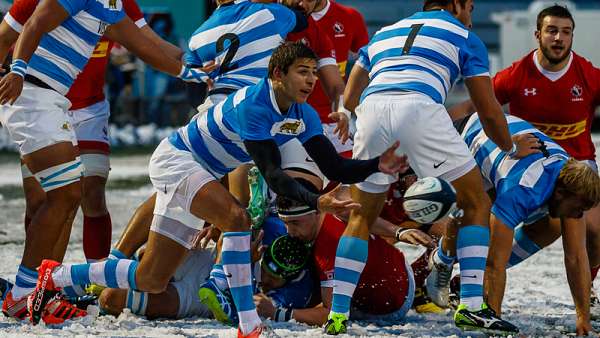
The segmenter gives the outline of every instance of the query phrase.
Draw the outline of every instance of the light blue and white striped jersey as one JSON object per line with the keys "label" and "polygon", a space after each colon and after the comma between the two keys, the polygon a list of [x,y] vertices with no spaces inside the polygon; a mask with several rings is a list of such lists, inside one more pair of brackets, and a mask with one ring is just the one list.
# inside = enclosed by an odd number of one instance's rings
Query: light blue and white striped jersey
{"label": "light blue and white striped jersey", "polygon": [[211,61],[215,61],[220,67],[209,75],[214,81],[214,89],[225,88],[237,89],[258,83],[267,73],[269,60],[274,49],[284,41],[287,34],[296,27],[296,16],[293,11],[283,5],[275,4],[255,3],[245,0],[238,0],[233,3],[222,5],[194,32],[189,42],[189,51],[185,56],[185,62],[192,65],[205,65]]}
{"label": "light blue and white striped jersey", "polygon": [[520,159],[512,159],[496,145],[484,132],[477,114],[472,114],[461,134],[475,159],[487,183],[495,188],[496,198],[492,207],[492,213],[508,226],[513,228],[522,223],[531,223],[547,214],[547,202],[553,192],[557,179],[569,156],[559,145],[528,122],[511,115],[506,116],[510,134],[533,134],[543,142],[542,153],[533,154]]}
{"label": "light blue and white striped jersey", "polygon": [[293,138],[298,138],[302,144],[312,137],[323,133],[319,117],[315,110],[307,103],[298,104],[294,102],[286,112],[280,113],[270,79],[265,78],[256,85],[245,87],[228,96],[226,100],[212,107],[205,113],[193,120],[186,126],[180,128],[169,137],[169,141],[178,149],[192,152],[196,160],[218,179],[243,164],[253,162],[245,148],[243,141],[274,140],[278,147]]}
{"label": "light blue and white striped jersey", "polygon": [[388,91],[406,91],[422,93],[430,97],[436,102],[441,104],[445,102],[447,94],[458,77],[489,76],[489,62],[486,48],[480,39],[447,11],[427,11],[417,13],[394,24],[383,28],[376,32],[370,42],[360,50],[357,64],[369,72],[370,83],[361,96],[361,100],[373,93]]}
{"label": "light blue and white striped jersey", "polygon": [[125,16],[121,0],[58,0],[70,16],[56,28],[42,36],[40,43],[30,60],[27,73],[41,80],[58,92],[65,96],[78,74],[83,70],[94,50],[97,43],[104,34],[107,27],[122,20]]}

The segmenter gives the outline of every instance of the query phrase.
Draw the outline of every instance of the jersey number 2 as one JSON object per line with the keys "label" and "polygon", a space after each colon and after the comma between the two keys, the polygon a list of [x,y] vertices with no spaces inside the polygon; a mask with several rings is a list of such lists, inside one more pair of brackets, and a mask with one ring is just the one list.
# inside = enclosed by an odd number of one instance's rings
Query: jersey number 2
{"label": "jersey number 2", "polygon": [[423,26],[424,24],[420,23],[422,24],[415,24],[411,25],[411,29],[408,36],[406,40],[402,51],[402,55],[407,55],[412,47],[415,39],[418,33]]}
{"label": "jersey number 2", "polygon": [[239,66],[236,64],[231,64],[231,62],[239,48],[240,44],[240,39],[236,34],[232,33],[226,33],[219,38],[216,43],[217,53],[222,53],[225,49],[225,42],[228,41],[230,43],[227,49],[227,52],[223,61],[220,67],[219,75],[220,74],[226,73],[237,68]]}

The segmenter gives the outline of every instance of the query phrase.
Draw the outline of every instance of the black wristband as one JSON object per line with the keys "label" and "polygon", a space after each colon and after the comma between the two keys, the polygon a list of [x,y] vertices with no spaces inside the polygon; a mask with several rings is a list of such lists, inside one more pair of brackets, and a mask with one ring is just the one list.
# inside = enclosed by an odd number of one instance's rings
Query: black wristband
{"label": "black wristband", "polygon": [[292,314],[292,309],[286,308],[281,308],[281,307],[276,309],[274,317],[274,320],[278,322],[286,322],[291,320]]}

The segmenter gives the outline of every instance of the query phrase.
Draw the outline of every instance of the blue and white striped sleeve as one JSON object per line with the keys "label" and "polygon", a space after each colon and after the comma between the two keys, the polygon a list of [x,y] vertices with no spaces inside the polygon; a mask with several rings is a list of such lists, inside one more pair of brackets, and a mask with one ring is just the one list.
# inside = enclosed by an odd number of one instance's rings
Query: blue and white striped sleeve
{"label": "blue and white striped sleeve", "polygon": [[460,49],[460,60],[461,64],[460,66],[463,77],[486,76],[490,76],[489,65],[489,61],[487,49],[478,36],[471,32],[470,31],[464,47]]}
{"label": "blue and white striped sleeve", "polygon": [[370,72],[371,68],[371,65],[368,54],[368,45],[361,47],[358,53],[358,58],[355,63],[357,65],[369,72]]}

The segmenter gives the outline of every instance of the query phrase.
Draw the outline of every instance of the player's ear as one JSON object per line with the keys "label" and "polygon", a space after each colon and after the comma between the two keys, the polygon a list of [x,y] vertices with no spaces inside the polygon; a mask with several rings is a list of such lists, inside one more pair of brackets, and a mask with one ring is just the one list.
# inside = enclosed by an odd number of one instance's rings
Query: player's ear
{"label": "player's ear", "polygon": [[534,33],[535,39],[539,41],[541,33],[539,30],[535,30]]}

